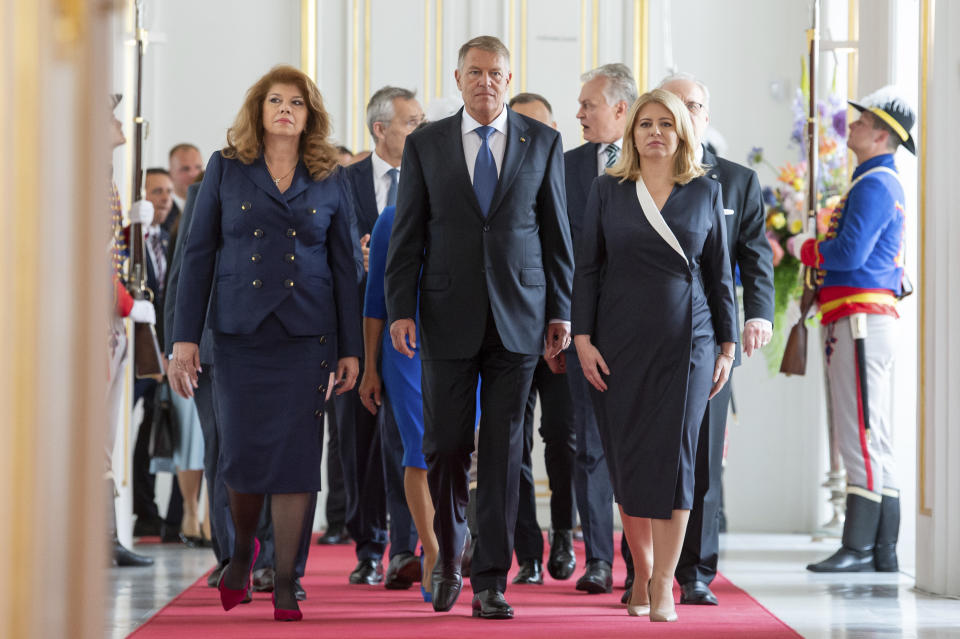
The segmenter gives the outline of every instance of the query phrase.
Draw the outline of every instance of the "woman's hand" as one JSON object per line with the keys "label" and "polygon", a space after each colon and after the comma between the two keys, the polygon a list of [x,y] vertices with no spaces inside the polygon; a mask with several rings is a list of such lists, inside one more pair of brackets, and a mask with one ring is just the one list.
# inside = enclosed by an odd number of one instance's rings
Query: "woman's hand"
{"label": "woman's hand", "polygon": [[609,376],[610,372],[603,358],[595,346],[591,344],[589,335],[577,335],[574,339],[578,357],[585,377],[593,387],[602,392],[607,390],[607,386],[600,374]]}
{"label": "woman's hand", "polygon": [[340,395],[354,388],[359,372],[359,361],[358,357],[345,357],[338,360],[336,379],[336,394]]}
{"label": "woman's hand", "polygon": [[381,381],[379,375],[375,369],[368,366],[365,369],[358,391],[361,402],[366,409],[373,415],[377,415],[377,407],[381,406]]}
{"label": "woman's hand", "polygon": [[167,375],[171,388],[179,395],[187,399],[192,398],[195,390],[198,386],[198,374],[201,370],[198,344],[187,342],[176,342],[173,346],[171,365],[167,367]]}
{"label": "woman's hand", "polygon": [[721,346],[721,352],[717,355],[713,378],[713,386],[708,399],[712,399],[723,387],[729,378],[735,355],[735,343],[731,342],[724,342]]}

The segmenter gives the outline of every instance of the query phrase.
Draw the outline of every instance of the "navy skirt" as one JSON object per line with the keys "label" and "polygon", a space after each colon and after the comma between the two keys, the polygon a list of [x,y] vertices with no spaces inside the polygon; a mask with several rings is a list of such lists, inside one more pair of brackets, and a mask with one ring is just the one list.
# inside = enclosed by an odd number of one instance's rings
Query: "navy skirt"
{"label": "navy skirt", "polygon": [[271,313],[252,335],[215,334],[214,361],[216,368],[215,387],[220,433],[219,470],[228,486],[236,492],[262,494],[315,492],[321,490],[321,461],[323,442],[323,407],[330,373],[336,369],[335,335],[291,336],[277,317]]}

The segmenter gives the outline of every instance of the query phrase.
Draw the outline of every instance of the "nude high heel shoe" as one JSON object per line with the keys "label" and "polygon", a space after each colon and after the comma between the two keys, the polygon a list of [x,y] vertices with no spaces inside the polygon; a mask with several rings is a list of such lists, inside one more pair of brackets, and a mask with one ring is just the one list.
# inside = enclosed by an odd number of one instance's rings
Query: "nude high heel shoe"
{"label": "nude high heel shoe", "polygon": [[647,595],[648,602],[644,604],[640,603],[636,604],[632,603],[633,595],[636,591],[635,587],[631,592],[631,597],[628,603],[627,608],[628,615],[633,616],[645,616],[649,615],[651,610],[650,603],[650,583],[649,580],[647,586],[648,590]]}
{"label": "nude high heel shoe", "polygon": [[[653,592],[648,581],[648,597],[650,602],[649,617],[651,622],[676,622],[678,619],[675,609],[665,611],[661,608],[654,605],[653,596]],[[672,600],[672,584],[669,592],[669,596]]]}

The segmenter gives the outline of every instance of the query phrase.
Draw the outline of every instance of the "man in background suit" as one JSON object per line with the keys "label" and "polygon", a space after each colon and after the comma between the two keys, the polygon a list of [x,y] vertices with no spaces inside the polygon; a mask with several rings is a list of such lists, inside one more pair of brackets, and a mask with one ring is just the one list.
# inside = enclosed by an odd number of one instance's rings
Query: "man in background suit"
{"label": "man in background suit", "polygon": [[[576,458],[574,476],[577,503],[585,544],[586,570],[576,583],[576,589],[592,594],[612,592],[613,532],[613,492],[587,383],[574,348],[564,353],[576,432]],[[637,88],[630,69],[622,63],[604,65],[583,74],[577,117],[581,124],[586,143],[565,153],[566,191],[571,231],[575,243],[581,231],[583,215],[591,183],[619,158],[627,115],[630,107],[637,98]],[[627,562],[628,579],[632,584],[632,564]]]}
{"label": "man in background suit", "polygon": [[[551,529],[550,534],[550,553],[547,568],[553,579],[564,580],[571,576],[576,566],[576,557],[573,548],[573,529],[575,525],[573,489],[573,467],[575,455],[575,436],[572,407],[563,358],[540,358],[537,363],[524,414],[524,444],[520,485],[520,496],[515,537],[516,556],[520,569],[511,583],[518,584],[542,584],[543,536],[536,517],[536,493],[533,475],[532,458],[534,415],[538,393],[541,401],[541,425],[539,431],[545,443],[544,455],[550,490]],[[549,102],[543,96],[532,93],[519,93],[510,100],[509,107],[517,113],[533,118],[553,128],[557,128]]]}
{"label": "man in background suit", "polygon": [[[741,363],[740,343],[748,357],[768,343],[772,336],[774,296],[772,251],[765,235],[765,217],[761,189],[755,171],[717,156],[701,147],[703,164],[707,167],[707,176],[721,183],[732,273],[738,265],[743,289],[743,304],[746,319],[733,366]],[[708,586],[716,575],[719,550],[719,514],[722,502],[722,462],[728,407],[732,392],[729,382],[709,403],[701,427],[696,460],[694,500],[676,573],[681,589],[681,604],[717,605],[718,601]],[[697,138],[702,141],[709,121],[709,93],[707,87],[688,74],[676,74],[665,79],[659,86],[677,96],[687,105]]]}
{"label": "man in background suit", "polygon": [[406,139],[396,216],[388,252],[385,287],[393,347],[410,357],[420,347],[425,421],[424,445],[440,555],[431,593],[435,611],[447,611],[454,605],[462,585],[460,562],[464,542],[470,456],[473,451],[477,384],[482,376],[477,505],[480,534],[471,569],[474,617],[512,618],[514,612],[503,596],[512,559],[522,448],[523,410],[539,354],[553,357],[569,345],[572,253],[563,188],[563,162],[560,136],[555,130],[511,111],[503,102],[511,78],[508,49],[495,37],[480,36],[461,46],[455,78],[465,106],[457,115],[430,124]]}
{"label": "man in background suit", "polygon": [[192,184],[196,182],[204,167],[202,155],[197,147],[188,143],[180,143],[171,148],[168,154],[169,174],[173,182],[173,207],[164,224],[164,229],[172,232],[184,210],[188,189]]}
{"label": "man in background suit", "polygon": [[[387,589],[404,589],[420,579],[419,561],[415,554],[417,535],[406,501],[403,487],[402,442],[395,422],[385,417],[390,408],[373,416],[362,405],[355,389],[335,398],[334,405],[347,497],[347,527],[356,544],[358,563],[350,578],[350,583],[374,585],[384,579],[381,559],[387,542],[386,515],[390,517],[390,562],[385,581]],[[367,106],[367,125],[376,142],[374,150],[368,157],[347,167],[345,171],[353,192],[357,222],[366,270],[369,253],[368,245],[373,227],[384,207],[396,204],[402,156],[406,138],[423,120],[423,111],[413,92],[406,89],[387,86],[374,93]],[[361,297],[365,291],[366,278],[361,284]]]}

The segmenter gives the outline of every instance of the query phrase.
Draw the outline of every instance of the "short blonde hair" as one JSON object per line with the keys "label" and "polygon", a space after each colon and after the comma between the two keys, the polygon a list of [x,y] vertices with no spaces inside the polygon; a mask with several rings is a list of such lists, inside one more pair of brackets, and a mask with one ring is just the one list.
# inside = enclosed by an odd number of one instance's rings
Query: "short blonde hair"
{"label": "short blonde hair", "polygon": [[233,125],[227,132],[227,143],[221,152],[224,157],[238,160],[245,164],[251,164],[263,151],[264,126],[262,122],[264,101],[270,88],[276,84],[287,84],[296,86],[303,95],[308,113],[306,125],[300,137],[299,152],[313,180],[325,179],[338,165],[338,154],[336,148],[328,140],[331,129],[330,118],[324,107],[322,96],[313,81],[299,69],[285,65],[279,65],[274,67],[250,88]]}
{"label": "short blonde hair", "polygon": [[695,152],[695,139],[692,122],[686,107],[682,101],[673,94],[661,89],[655,89],[640,96],[632,106],[628,114],[626,126],[623,137],[623,148],[617,163],[606,171],[609,175],[621,178],[621,182],[627,180],[636,181],[640,176],[640,158],[634,142],[633,132],[640,112],[647,104],[656,103],[663,105],[673,116],[679,140],[677,149],[674,156],[674,181],[682,185],[705,174],[705,169],[697,162]]}

